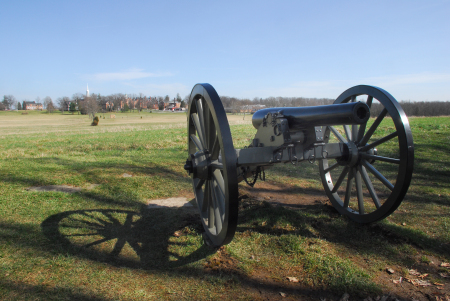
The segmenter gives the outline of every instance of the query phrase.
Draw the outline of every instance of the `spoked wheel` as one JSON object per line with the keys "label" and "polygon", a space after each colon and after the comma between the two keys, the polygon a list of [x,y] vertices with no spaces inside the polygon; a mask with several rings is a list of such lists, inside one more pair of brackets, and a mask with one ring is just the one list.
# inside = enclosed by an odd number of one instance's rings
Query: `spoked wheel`
{"label": "spoked wheel", "polygon": [[195,196],[206,236],[206,241],[213,246],[220,246],[228,243],[232,240],[237,226],[238,204],[237,159],[226,114],[221,101],[215,89],[210,84],[197,84],[192,90],[189,102],[188,117],[188,151],[189,157],[184,168],[191,174]]}
{"label": "spoked wheel", "polygon": [[371,108],[372,116],[376,115],[376,119],[371,119],[365,124],[360,125],[328,126],[324,128],[325,134],[325,142],[339,142],[344,144],[345,155],[337,159],[327,159],[321,160],[319,167],[322,180],[325,190],[334,207],[342,214],[359,223],[368,223],[377,221],[390,215],[401,203],[409,187],[413,170],[414,148],[412,136],[408,120],[403,110],[396,100],[387,92],[380,88],[363,85],[350,88],[343,93],[336,99],[335,104],[359,101],[365,102]]}

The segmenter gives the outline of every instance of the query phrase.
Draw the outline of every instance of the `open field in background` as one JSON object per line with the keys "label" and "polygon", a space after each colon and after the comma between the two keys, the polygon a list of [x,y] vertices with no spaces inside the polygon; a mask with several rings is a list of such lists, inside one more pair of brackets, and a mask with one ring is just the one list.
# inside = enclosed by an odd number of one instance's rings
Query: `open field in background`
{"label": "open field in background", "polygon": [[[419,300],[438,300],[450,291],[450,269],[438,265],[450,261],[450,123],[449,117],[410,118],[415,145],[415,171],[409,192],[399,209],[384,221],[371,225],[358,225],[337,214],[327,201],[322,186],[317,165],[303,163],[296,167],[289,164],[275,167],[266,172],[267,183],[258,182],[255,187],[267,189],[267,195],[273,195],[268,187],[286,187],[288,193],[298,194],[299,198],[312,200],[297,210],[275,207],[248,196],[242,199],[237,233],[233,242],[219,250],[212,250],[202,244],[200,222],[195,211],[179,209],[146,209],[147,203],[154,199],[181,196],[193,198],[190,179],[182,167],[186,158],[186,115],[182,113],[115,113],[116,119],[102,113],[99,126],[92,127],[87,116],[34,112],[24,115],[18,112],[0,112],[0,300],[110,300],[163,299],[179,300],[242,299],[317,299],[338,300],[346,291],[354,301],[391,292],[405,299],[413,297]],[[235,147],[240,148],[249,144],[256,131],[251,124],[251,116],[228,115]],[[394,284],[400,277],[414,279],[411,268],[428,275],[424,279],[444,286],[416,287],[410,283]],[[76,193],[27,191],[30,186],[67,185],[83,188]],[[388,266],[396,271],[391,276],[385,272]],[[296,277],[300,282],[289,282],[286,277]],[[243,195],[248,191],[241,182]],[[123,177],[124,172],[133,177]]]}

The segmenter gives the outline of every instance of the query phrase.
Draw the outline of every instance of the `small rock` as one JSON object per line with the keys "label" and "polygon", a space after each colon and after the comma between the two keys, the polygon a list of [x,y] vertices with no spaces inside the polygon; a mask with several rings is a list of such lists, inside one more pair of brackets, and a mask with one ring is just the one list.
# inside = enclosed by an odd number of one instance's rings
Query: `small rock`
{"label": "small rock", "polygon": [[406,226],[406,223],[404,222],[401,224],[404,226]]}
{"label": "small rock", "polygon": [[286,293],[280,292],[279,293],[282,297],[286,297],[288,295]]}
{"label": "small rock", "polygon": [[348,300],[350,296],[348,293],[344,293],[340,300],[341,301],[348,301]]}
{"label": "small rock", "polygon": [[121,175],[123,176],[122,177],[126,178],[131,177],[133,176],[130,174],[125,173]]}
{"label": "small rock", "polygon": [[296,283],[300,281],[295,277],[285,277],[291,282],[293,282]]}
{"label": "small rock", "polygon": [[396,272],[391,268],[386,268],[386,272],[389,274],[393,274]]}

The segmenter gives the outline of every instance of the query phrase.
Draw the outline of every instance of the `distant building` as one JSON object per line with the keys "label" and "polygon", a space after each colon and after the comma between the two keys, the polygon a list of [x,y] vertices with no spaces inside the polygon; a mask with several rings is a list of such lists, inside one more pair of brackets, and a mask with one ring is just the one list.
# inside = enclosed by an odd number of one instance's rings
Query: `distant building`
{"label": "distant building", "polygon": [[170,110],[172,111],[179,110],[181,105],[181,102],[178,102],[174,97],[173,102],[169,102],[165,108],[165,110]]}
{"label": "distant building", "polygon": [[23,101],[22,108],[22,110],[43,110],[43,105],[41,103],[37,103],[34,101]]}

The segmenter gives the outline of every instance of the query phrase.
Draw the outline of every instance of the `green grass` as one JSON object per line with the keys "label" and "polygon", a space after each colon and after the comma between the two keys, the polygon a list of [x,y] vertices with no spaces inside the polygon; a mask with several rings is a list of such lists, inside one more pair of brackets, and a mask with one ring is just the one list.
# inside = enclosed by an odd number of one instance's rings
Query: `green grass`
{"label": "green grass", "polygon": [[[186,299],[190,300],[231,299],[256,299],[261,297],[259,290],[274,298],[282,290],[293,298],[300,297],[305,289],[322,294],[374,296],[387,288],[377,280],[387,265],[397,265],[407,270],[413,266],[450,261],[450,143],[449,118],[411,118],[415,147],[415,169],[412,183],[406,198],[398,210],[384,221],[371,225],[359,225],[336,213],[331,207],[322,204],[307,206],[300,210],[291,210],[248,199],[242,201],[238,229],[234,241],[217,252],[203,245],[200,222],[196,214],[177,209],[145,210],[148,200],[182,196],[193,198],[191,183],[183,167],[186,156],[186,114],[115,113],[116,118],[101,114],[99,126],[92,127],[87,116],[35,113],[25,115],[15,112],[0,112],[0,300],[87,300]],[[326,198],[321,185],[317,164],[303,163],[297,167],[288,164],[268,170],[265,176],[275,183],[293,186],[301,192]],[[235,148],[241,148],[249,144],[255,132],[249,117],[229,116]],[[30,186],[69,185],[84,188],[77,193],[27,191]],[[285,279],[289,276],[298,277],[300,284],[291,284]],[[86,248],[81,246],[101,241],[104,237],[113,238]],[[124,173],[132,174],[131,178],[121,177]]]}

